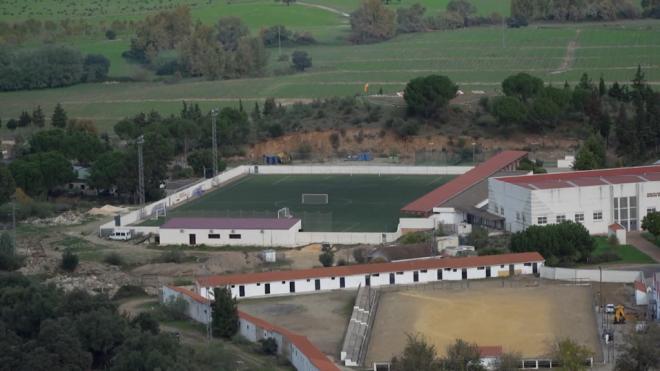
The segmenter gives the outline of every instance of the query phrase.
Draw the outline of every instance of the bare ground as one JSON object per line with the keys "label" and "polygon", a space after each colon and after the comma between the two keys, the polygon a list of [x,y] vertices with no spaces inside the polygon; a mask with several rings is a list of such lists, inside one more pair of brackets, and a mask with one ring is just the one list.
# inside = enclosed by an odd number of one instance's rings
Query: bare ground
{"label": "bare ground", "polygon": [[243,300],[239,302],[239,309],[292,331],[308,337],[313,344],[326,354],[337,359],[355,298],[356,291],[334,291],[327,293],[277,297],[277,298]]}
{"label": "bare ground", "polygon": [[401,352],[405,346],[407,334],[420,334],[436,347],[439,354],[444,354],[446,347],[459,338],[485,346],[501,345],[505,351],[519,351],[526,358],[546,355],[556,339],[569,337],[589,347],[599,355],[600,349],[593,306],[593,298],[591,287],[548,285],[536,287],[500,287],[497,281],[470,283],[470,289],[415,290],[387,292],[381,297],[367,356],[367,362],[384,361]]}

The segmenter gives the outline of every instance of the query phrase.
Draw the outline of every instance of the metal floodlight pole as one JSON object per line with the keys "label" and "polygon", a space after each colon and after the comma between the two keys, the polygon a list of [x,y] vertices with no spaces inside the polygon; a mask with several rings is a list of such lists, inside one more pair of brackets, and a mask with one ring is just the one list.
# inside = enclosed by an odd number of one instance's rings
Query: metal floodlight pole
{"label": "metal floodlight pole", "polygon": [[138,190],[139,204],[142,205],[145,203],[145,192],[144,169],[143,150],[144,140],[144,136],[142,135],[137,138],[136,142],[138,151]]}
{"label": "metal floodlight pole", "polygon": [[213,177],[217,176],[218,172],[218,149],[217,136],[216,121],[219,111],[216,107],[211,110],[212,128],[212,149],[213,163],[212,161],[213,167]]}

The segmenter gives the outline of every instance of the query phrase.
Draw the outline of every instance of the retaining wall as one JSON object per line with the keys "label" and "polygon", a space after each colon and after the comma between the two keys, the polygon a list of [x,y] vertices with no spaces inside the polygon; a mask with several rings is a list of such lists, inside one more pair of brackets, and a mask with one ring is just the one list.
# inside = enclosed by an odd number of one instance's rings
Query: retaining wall
{"label": "retaining wall", "polygon": [[396,240],[401,236],[400,232],[387,233],[373,232],[298,232],[296,235],[296,245],[306,245],[312,243],[318,243],[325,242],[335,244],[343,244],[347,245],[358,244],[378,244],[392,242]]}
{"label": "retaining wall", "polygon": [[[601,271],[597,269],[580,269],[558,268],[543,266],[540,270],[541,277],[546,279],[570,281],[578,281],[599,282],[601,278]],[[638,271],[608,270],[604,269],[602,271],[602,282],[621,283],[632,283],[637,280],[643,279],[643,273]]]}
{"label": "retaining wall", "polygon": [[380,165],[374,166],[334,165],[259,165],[250,167],[250,173],[269,174],[358,174],[403,175],[460,175],[474,168],[470,166],[445,166],[441,167],[427,166],[384,166]]}

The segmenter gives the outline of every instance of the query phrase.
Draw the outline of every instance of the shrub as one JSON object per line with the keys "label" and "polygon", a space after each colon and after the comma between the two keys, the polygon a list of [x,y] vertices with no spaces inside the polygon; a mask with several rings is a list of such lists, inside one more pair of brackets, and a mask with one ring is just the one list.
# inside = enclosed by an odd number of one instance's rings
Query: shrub
{"label": "shrub", "polygon": [[414,244],[426,242],[428,239],[428,234],[425,232],[415,232],[411,233],[408,233],[402,236],[398,241],[402,244]]}
{"label": "shrub", "polygon": [[323,251],[319,256],[319,262],[325,267],[329,267],[333,265],[334,261],[334,253],[331,251]]}
{"label": "shrub", "polygon": [[270,337],[267,338],[259,340],[259,342],[261,346],[261,351],[265,354],[269,355],[273,355],[277,354],[278,349],[278,345],[275,339]]}
{"label": "shrub", "polygon": [[159,257],[160,262],[167,263],[180,263],[184,260],[185,256],[186,255],[182,252],[178,250],[171,250],[165,252],[161,254],[160,259]]}
{"label": "shrub", "polygon": [[63,252],[62,257],[61,264],[61,268],[66,271],[71,272],[75,271],[79,263],[79,259],[78,255],[74,254],[70,249],[68,249]]}
{"label": "shrub", "polygon": [[106,264],[114,265],[115,266],[121,266],[124,264],[124,260],[121,255],[115,252],[113,252],[106,255],[103,260]]}
{"label": "shrub", "polygon": [[105,37],[109,40],[115,40],[117,35],[115,31],[110,29],[105,32]]}
{"label": "shrub", "polygon": [[133,285],[125,285],[120,287],[113,297],[113,300],[117,300],[132,297],[137,297],[146,296],[147,294],[143,288],[139,286]]}
{"label": "shrub", "polygon": [[160,306],[160,314],[163,319],[168,320],[186,320],[187,318],[188,302],[184,299],[180,297],[172,297]]}
{"label": "shrub", "polygon": [[354,260],[358,263],[362,264],[367,262],[367,256],[366,252],[364,248],[355,248],[352,253]]}
{"label": "shrub", "polygon": [[591,264],[598,264],[617,261],[621,260],[621,258],[619,254],[613,251],[607,251],[603,253],[598,255],[592,256],[588,259]]}

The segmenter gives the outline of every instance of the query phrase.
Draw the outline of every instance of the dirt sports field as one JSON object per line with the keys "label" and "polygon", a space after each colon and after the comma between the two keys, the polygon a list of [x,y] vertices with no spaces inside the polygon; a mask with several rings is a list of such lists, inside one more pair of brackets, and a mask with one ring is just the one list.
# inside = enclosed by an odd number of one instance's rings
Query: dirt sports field
{"label": "dirt sports field", "polygon": [[277,297],[273,298],[244,300],[239,302],[239,309],[260,318],[283,327],[289,330],[308,337],[313,344],[326,354],[336,357],[339,353],[345,330],[348,324],[355,299],[356,291],[335,291],[330,293]]}
{"label": "dirt sports field", "polygon": [[471,284],[469,289],[418,289],[384,292],[381,297],[367,356],[367,364],[376,361],[385,361],[400,353],[406,345],[406,334],[419,333],[435,346],[439,354],[444,355],[446,346],[459,338],[485,346],[501,345],[505,351],[518,351],[525,357],[535,357],[547,354],[552,342],[557,338],[569,337],[590,347],[599,359],[599,344],[594,313],[592,307],[592,287],[558,286],[520,287],[503,287],[498,283]]}

